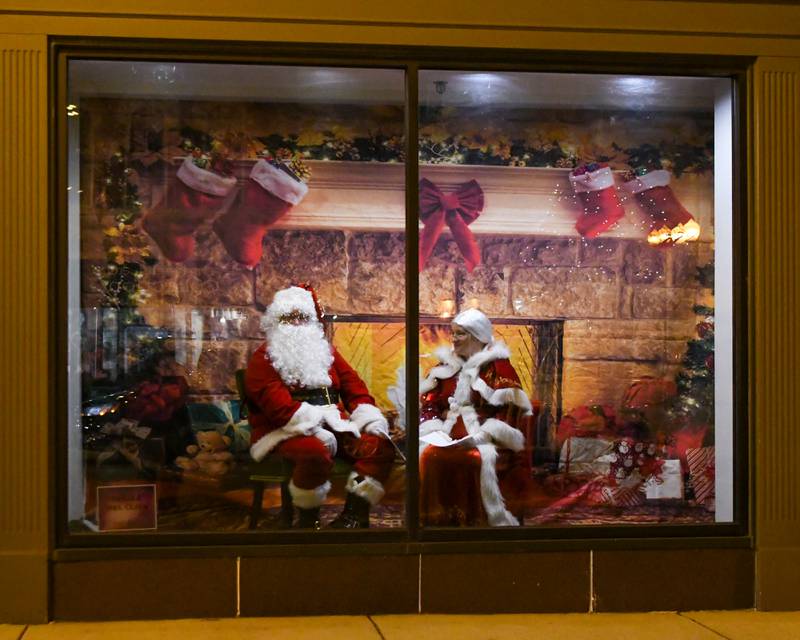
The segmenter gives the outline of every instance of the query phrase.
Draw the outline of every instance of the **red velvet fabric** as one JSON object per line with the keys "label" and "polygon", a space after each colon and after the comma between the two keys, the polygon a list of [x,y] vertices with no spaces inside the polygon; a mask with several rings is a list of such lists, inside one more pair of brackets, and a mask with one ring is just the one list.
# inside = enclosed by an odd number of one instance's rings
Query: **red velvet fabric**
{"label": "red velvet fabric", "polygon": [[[250,413],[248,418],[251,426],[251,442],[255,443],[266,434],[282,427],[287,424],[302,403],[291,397],[292,389],[285,384],[267,356],[266,344],[262,344],[252,355],[247,368],[245,378],[245,390]],[[339,392],[340,398],[339,409],[351,413],[360,404],[376,404],[365,384],[354,370],[334,348],[334,359],[329,371],[332,388]]]}
{"label": "red velvet fabric", "polygon": [[231,258],[249,268],[255,267],[261,260],[263,249],[263,239],[269,227],[277,222],[291,209],[292,205],[269,192],[253,179],[249,179],[239,196],[235,206],[215,221],[213,227],[215,232],[222,242]]}
{"label": "red velvet fabric", "polygon": [[183,262],[193,255],[196,243],[193,235],[202,222],[211,218],[227,201],[228,196],[217,196],[203,193],[188,186],[176,177],[171,184],[165,198],[148,212],[143,220],[143,228],[154,240],[165,257],[172,262]]}
{"label": "red velvet fabric", "polygon": [[[326,482],[334,465],[334,457],[320,440],[312,436],[297,436],[282,442],[276,448],[277,454],[293,463],[292,480],[297,487],[303,489],[312,489]],[[342,458],[353,465],[353,471],[362,476],[369,476],[383,483],[387,480],[395,454],[394,447],[386,438],[362,432],[360,439],[348,433],[336,433],[338,449],[336,457]]]}
{"label": "red velvet fabric", "polygon": [[651,220],[651,229],[658,229],[665,226],[671,229],[680,224],[684,224],[694,218],[677,198],[670,186],[656,186],[636,194],[636,199],[643,210],[647,212]]}
{"label": "red velvet fabric", "polygon": [[624,210],[619,200],[616,189],[612,186],[607,188],[595,191],[579,192],[577,195],[583,207],[583,214],[578,217],[575,227],[582,237],[592,238],[596,237],[608,229],[624,216]]}
{"label": "red velvet fabric", "polygon": [[[245,387],[250,413],[248,418],[251,425],[251,442],[255,443],[266,434],[282,427],[291,419],[301,403],[291,397],[292,389],[284,383],[266,355],[266,344],[262,344],[251,357],[245,376]],[[327,447],[317,438],[312,436],[295,436],[278,444],[275,449],[276,453],[293,463],[292,479],[297,487],[303,489],[312,489],[322,484],[328,479],[334,459]],[[338,450],[336,456],[353,464],[353,471],[360,475],[372,477],[382,483],[388,478],[395,455],[394,446],[384,437],[362,432],[360,438],[348,433],[335,433]],[[345,412],[351,413],[361,404],[375,404],[364,382],[338,352],[334,349],[334,360],[329,370],[331,387],[340,394],[339,408],[344,418]]]}
{"label": "red velvet fabric", "polygon": [[464,258],[466,268],[470,273],[480,261],[480,250],[474,237],[468,226],[478,218],[484,207],[484,194],[477,181],[473,180],[458,185],[456,192],[444,193],[432,182],[424,178],[419,182],[420,196],[420,218],[424,225],[420,238],[419,271],[423,270],[428,259],[433,251],[435,245],[446,225],[450,228],[452,235]]}
{"label": "red velvet fabric", "polygon": [[[423,526],[484,526],[488,524],[481,494],[481,455],[477,448],[457,446],[443,448],[428,446],[420,456],[420,517]],[[505,500],[507,509],[513,514],[521,514],[530,486],[530,480],[524,452],[515,453],[498,445],[496,468],[501,492]],[[449,399],[454,393],[458,378],[458,374],[439,381],[434,389],[422,395],[421,420],[445,419],[449,408]],[[508,359],[499,359],[485,364],[478,375],[493,389],[521,387],[517,374]],[[522,410],[514,405],[491,406],[477,392],[472,391],[471,400],[481,423],[490,417],[501,420],[518,429]],[[468,433],[460,416],[450,432],[452,439],[462,438]]]}

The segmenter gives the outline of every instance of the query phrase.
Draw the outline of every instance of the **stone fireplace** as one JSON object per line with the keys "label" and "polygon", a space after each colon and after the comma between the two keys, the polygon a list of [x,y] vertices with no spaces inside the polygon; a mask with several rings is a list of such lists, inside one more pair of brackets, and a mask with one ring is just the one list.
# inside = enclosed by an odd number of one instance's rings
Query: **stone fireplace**
{"label": "stone fireplace", "polygon": [[[675,377],[697,321],[694,304],[713,304],[712,292],[697,285],[696,269],[714,259],[707,238],[712,237],[709,180],[692,175],[676,183],[675,191],[705,229],[700,242],[664,248],[649,247],[646,241],[646,220],[629,201],[627,218],[607,235],[589,241],[574,233],[576,206],[562,169],[521,169],[505,167],[423,166],[420,172],[446,190],[468,179],[477,179],[486,194],[486,212],[471,226],[481,253],[481,264],[468,274],[455,242],[444,233],[419,278],[419,316],[440,318],[444,307],[454,311],[475,304],[498,322],[558,323],[557,384],[547,400],[554,421],[563,412],[583,404],[619,405],[628,386],[641,377]],[[403,165],[362,163],[354,173],[350,162],[314,162],[309,197],[265,236],[263,260],[251,271],[231,260],[208,224],[198,229],[196,254],[186,263],[174,264],[162,259],[154,266],[146,268],[140,283],[147,297],[137,310],[149,326],[169,328],[194,396],[236,395],[235,374],[262,340],[259,317],[275,291],[298,279],[312,283],[328,312],[340,322],[360,316],[397,323],[405,316],[404,261],[405,257]],[[100,296],[93,298],[92,265],[102,263],[101,225],[84,212],[82,246],[84,307],[102,306]],[[151,184],[140,190],[144,200],[157,191]],[[172,166],[163,179],[171,179]],[[423,370],[434,362],[421,362]]]}

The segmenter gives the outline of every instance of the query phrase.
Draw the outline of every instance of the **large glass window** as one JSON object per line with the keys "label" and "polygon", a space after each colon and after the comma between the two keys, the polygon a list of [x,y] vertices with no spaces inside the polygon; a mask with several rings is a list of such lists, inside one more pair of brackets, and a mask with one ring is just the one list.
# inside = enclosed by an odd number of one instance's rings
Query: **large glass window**
{"label": "large glass window", "polygon": [[74,61],[69,66],[69,330],[69,518],[71,531],[232,531],[331,527],[401,527],[404,521],[404,432],[396,386],[405,351],[404,72],[396,70],[101,61]]}
{"label": "large glass window", "polygon": [[472,73],[430,70],[420,74],[419,148],[420,162],[420,311],[451,321],[451,345],[439,350],[425,349],[429,333],[423,326],[421,353],[426,375],[421,388],[420,443],[420,511],[423,526],[559,525],[729,522],[733,517],[732,474],[731,81],[704,78],[527,73]]}
{"label": "large glass window", "polygon": [[[287,531],[456,527],[699,524],[734,522],[732,82],[726,78],[429,70],[418,72],[418,184],[406,184],[406,73],[403,69],[75,59],[68,63],[67,510],[69,533]],[[419,240],[418,301],[406,308],[407,244]],[[419,347],[419,386],[406,384],[406,341]],[[419,224],[407,229],[406,192],[418,193]]]}

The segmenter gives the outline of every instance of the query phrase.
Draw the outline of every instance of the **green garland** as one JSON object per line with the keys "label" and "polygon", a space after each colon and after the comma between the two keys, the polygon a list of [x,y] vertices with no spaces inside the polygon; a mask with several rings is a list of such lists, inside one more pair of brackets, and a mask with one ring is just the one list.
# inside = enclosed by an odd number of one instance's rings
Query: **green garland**
{"label": "green garland", "polygon": [[[590,153],[591,158],[582,156],[581,149],[557,140],[533,144],[523,139],[490,138],[477,134],[452,134],[444,130],[431,135],[421,126],[418,149],[420,162],[424,164],[445,164],[536,167],[575,168],[584,161],[608,162],[612,169],[624,170],[647,169],[668,169],[678,177],[685,172],[704,173],[713,168],[713,141],[709,138],[703,145],[663,140],[656,144],[648,143],[631,147],[623,147],[612,141],[610,146],[599,151],[593,148]],[[329,160],[371,162],[405,162],[405,148],[402,136],[374,132],[351,138],[345,138],[332,131],[294,134],[286,136],[276,133],[254,139],[274,156],[282,149],[309,160]],[[185,126],[181,131],[182,137],[197,149],[211,150],[213,137],[205,132]]]}
{"label": "green garland", "polygon": [[139,320],[136,309],[147,297],[147,293],[141,289],[140,281],[144,273],[144,267],[156,264],[157,260],[150,252],[148,243],[141,233],[136,222],[140,218],[142,204],[138,199],[138,189],[129,179],[132,171],[128,166],[124,150],[120,149],[104,162],[98,177],[98,216],[102,223],[106,211],[110,212],[112,220],[103,230],[103,246],[107,263],[92,267],[98,282],[103,306],[119,310],[123,324],[132,324]]}

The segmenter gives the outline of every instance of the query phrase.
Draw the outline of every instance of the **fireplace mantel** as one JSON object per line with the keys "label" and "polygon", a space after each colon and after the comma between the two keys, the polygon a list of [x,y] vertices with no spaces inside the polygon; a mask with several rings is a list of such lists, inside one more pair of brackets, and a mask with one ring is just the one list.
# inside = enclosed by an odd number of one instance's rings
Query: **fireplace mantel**
{"label": "fireplace mantel", "polygon": [[[483,214],[469,227],[477,236],[487,234],[578,237],[574,227],[581,210],[568,179],[570,169],[436,164],[420,166],[419,175],[430,180],[446,192],[469,180],[476,179],[486,194]],[[405,224],[405,166],[399,163],[332,161],[306,161],[312,172],[307,196],[274,226],[279,229],[365,231],[403,231]],[[676,195],[702,226],[701,240],[713,240],[713,176],[685,174],[671,184]],[[604,233],[602,237],[644,239],[649,229],[649,219],[632,198],[619,191],[627,215],[614,228]],[[182,158],[175,158],[165,174],[153,182],[153,195],[163,190],[165,182],[172,182]],[[241,185],[247,180],[253,161],[237,161],[233,166]],[[622,176],[617,174],[617,185],[622,183]]]}
{"label": "fireplace mantel", "polygon": [[[496,166],[441,165],[420,165],[420,176],[428,179],[447,192],[458,184],[473,179],[478,181],[485,193],[485,211],[470,227],[475,234],[502,234],[548,236],[578,236],[573,226],[581,211],[568,180],[569,169]],[[288,229],[331,229],[361,231],[401,231],[405,225],[404,164],[326,161],[308,161],[312,171],[308,195],[276,226]],[[677,196],[701,224],[703,240],[713,238],[713,177],[686,174],[672,184]],[[605,233],[604,237],[629,238],[645,238],[649,227],[649,219],[629,197],[624,203],[627,215],[615,228]]]}

